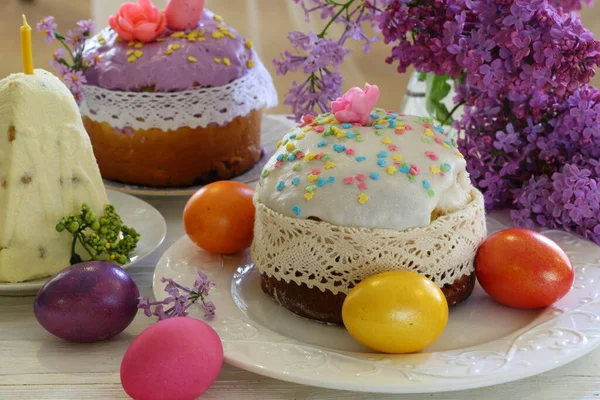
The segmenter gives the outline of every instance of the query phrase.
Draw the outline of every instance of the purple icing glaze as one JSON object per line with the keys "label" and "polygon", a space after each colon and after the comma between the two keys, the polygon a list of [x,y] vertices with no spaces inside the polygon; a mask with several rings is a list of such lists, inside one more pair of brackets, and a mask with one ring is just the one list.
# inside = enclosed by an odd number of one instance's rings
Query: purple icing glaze
{"label": "purple icing glaze", "polygon": [[[254,57],[254,51],[246,46],[246,39],[224,23],[215,20],[212,12],[205,10],[196,30],[204,30],[205,41],[191,42],[187,39],[170,36],[175,32],[168,30],[160,37],[166,40],[145,44],[140,48],[132,47],[130,43],[117,41],[118,34],[110,28],[105,29],[89,41],[84,54],[97,54],[103,59],[103,65],[99,68],[91,68],[85,73],[88,84],[111,90],[122,91],[139,91],[153,87],[155,92],[171,92],[188,90],[198,87],[213,87],[225,85],[245,75],[249,69],[248,62]],[[226,27],[236,38],[227,36],[217,39],[212,36],[213,32],[221,33],[219,26]],[[141,51],[143,54],[133,62],[128,61],[131,51]],[[175,44],[181,47],[167,56],[167,50]],[[231,61],[228,67],[224,62],[225,57]],[[189,57],[195,58],[197,62],[190,62]],[[215,58],[221,59],[220,63],[214,62]]]}

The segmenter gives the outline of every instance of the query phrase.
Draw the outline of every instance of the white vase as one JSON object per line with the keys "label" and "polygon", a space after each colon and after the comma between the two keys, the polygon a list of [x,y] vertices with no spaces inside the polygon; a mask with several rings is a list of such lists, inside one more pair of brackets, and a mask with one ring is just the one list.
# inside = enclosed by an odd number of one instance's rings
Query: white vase
{"label": "white vase", "polygon": [[[406,94],[400,109],[403,114],[425,117],[433,117],[427,112],[426,105],[426,83],[419,80],[419,73],[414,72],[411,77],[408,84]],[[453,99],[456,93],[454,89],[454,85],[451,81],[452,88],[448,96],[443,101],[449,111],[453,109],[455,105]],[[454,113],[453,118],[456,120],[461,118],[465,109],[461,105]],[[457,132],[453,127],[450,131],[451,137],[455,136]]]}

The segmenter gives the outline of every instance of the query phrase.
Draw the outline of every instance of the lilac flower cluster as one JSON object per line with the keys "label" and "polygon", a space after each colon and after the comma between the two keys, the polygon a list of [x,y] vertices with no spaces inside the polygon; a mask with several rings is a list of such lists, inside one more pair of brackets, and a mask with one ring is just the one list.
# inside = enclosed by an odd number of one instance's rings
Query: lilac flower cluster
{"label": "lilac flower cluster", "polygon": [[[294,81],[292,87],[286,95],[285,104],[290,105],[295,116],[299,118],[303,115],[319,110],[324,113],[327,109],[329,102],[340,96],[343,79],[339,71],[339,67],[350,52],[344,46],[348,38],[363,43],[362,49],[365,53],[369,52],[372,43],[380,40],[379,36],[367,35],[362,27],[377,25],[375,17],[391,0],[349,0],[341,2],[336,0],[291,0],[302,5],[308,23],[312,14],[317,14],[323,19],[327,19],[328,23],[319,34],[314,33],[290,32],[288,38],[294,51],[285,51],[279,59],[274,60],[278,75],[284,75],[300,70],[309,76],[301,83]],[[343,32],[338,39],[327,38],[330,29],[333,24],[343,24]]]}
{"label": "lilac flower cluster", "polygon": [[454,100],[465,105],[465,114],[455,127],[462,129],[461,150],[468,155],[468,168],[474,183],[483,191],[488,209],[513,208],[512,214],[517,225],[530,226],[533,222],[552,227],[559,227],[579,233],[600,244],[600,210],[595,189],[600,177],[585,161],[600,155],[598,91],[586,87],[600,61],[600,44],[582,25],[578,17],[563,10],[574,7],[573,1],[558,10],[545,0],[428,0],[411,2],[396,0],[380,18],[385,41],[394,44],[389,62],[397,61],[400,72],[412,65],[420,70],[454,77],[458,95]]}
{"label": "lilac flower cluster", "polygon": [[[91,54],[84,57],[83,53],[87,39],[93,34],[94,28],[93,20],[83,20],[76,23],[77,27],[73,29],[68,30],[64,36],[57,31],[58,27],[54,17],[50,16],[42,19],[37,25],[37,30],[45,36],[47,43],[51,43],[55,40],[59,41],[64,48],[60,48],[55,51],[52,56],[51,64],[58,72],[59,76],[71,91],[75,99],[79,104],[81,100],[81,91],[82,87],[86,82],[84,72],[89,68],[102,65],[102,60],[98,55]],[[65,58],[65,50],[69,55],[68,59]]]}
{"label": "lilac flower cluster", "polygon": [[175,317],[184,317],[188,315],[189,308],[199,300],[204,311],[204,319],[210,319],[214,317],[216,308],[212,301],[205,301],[211,288],[216,285],[200,270],[192,288],[188,288],[179,284],[171,279],[162,277],[161,282],[166,283],[165,291],[170,295],[162,301],[157,301],[151,302],[148,297],[140,297],[139,300],[138,308],[143,309],[146,316],[157,316],[158,320],[162,320]]}
{"label": "lilac flower cluster", "polygon": [[[460,148],[467,158],[472,181],[484,193],[487,209],[511,208],[514,221],[521,226],[541,225],[576,232],[600,244],[600,161],[600,92],[587,86],[600,62],[600,44],[571,11],[581,9],[583,2],[591,6],[592,0],[392,0],[373,8],[365,1],[372,22],[377,21],[385,43],[392,47],[387,63],[396,63],[399,72],[405,72],[411,66],[422,72],[453,78],[457,94],[454,101],[465,106],[464,116],[454,124],[460,131]],[[310,103],[300,84],[297,92],[290,92],[288,104],[304,106],[293,108],[296,113],[318,111],[322,104]],[[307,14],[318,11],[331,22],[337,6],[314,0],[314,8],[303,5]],[[321,102],[332,97],[332,90],[322,93],[309,93]],[[290,56],[283,55],[281,74],[294,62]],[[305,51],[314,52],[312,47],[297,45]],[[315,36],[294,33],[295,38]],[[327,62],[335,67],[334,59]],[[288,70],[305,69],[300,66]]]}
{"label": "lilac flower cluster", "polygon": [[569,12],[578,11],[582,9],[584,3],[589,6],[593,6],[593,0],[550,0],[549,3],[557,8],[562,8],[564,12]]}

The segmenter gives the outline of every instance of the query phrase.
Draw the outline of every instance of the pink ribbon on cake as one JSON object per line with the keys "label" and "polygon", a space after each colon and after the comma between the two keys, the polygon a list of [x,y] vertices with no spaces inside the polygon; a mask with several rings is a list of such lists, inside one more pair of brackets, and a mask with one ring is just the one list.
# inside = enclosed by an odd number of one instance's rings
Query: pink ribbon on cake
{"label": "pink ribbon on cake", "polygon": [[165,31],[166,27],[166,22],[165,15],[154,6],[150,0],[138,0],[137,4],[129,2],[121,5],[117,14],[109,18],[109,24],[112,29],[116,31],[120,38],[126,41],[133,41],[135,40],[146,43],[153,41]]}
{"label": "pink ribbon on cake", "polygon": [[367,83],[364,90],[354,87],[349,90],[341,97],[331,103],[331,108],[332,112],[338,121],[350,123],[359,123],[366,126],[369,122],[371,113],[377,103],[380,93],[378,86],[374,85],[370,85]]}

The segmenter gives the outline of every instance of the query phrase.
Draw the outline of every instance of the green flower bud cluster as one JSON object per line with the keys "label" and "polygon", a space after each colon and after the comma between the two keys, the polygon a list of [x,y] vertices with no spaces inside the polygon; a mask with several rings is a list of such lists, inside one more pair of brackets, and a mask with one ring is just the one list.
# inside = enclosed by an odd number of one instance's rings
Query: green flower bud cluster
{"label": "green flower bud cluster", "polygon": [[133,252],[137,246],[140,236],[133,228],[126,226],[112,205],[107,205],[104,211],[104,215],[99,218],[92,212],[89,205],[83,203],[80,214],[63,217],[55,227],[58,232],[67,231],[73,235],[72,250],[72,259],[81,259],[75,252],[75,247],[78,241],[89,255],[91,260],[104,260],[114,262],[121,265],[126,264],[129,260],[129,254]]}

